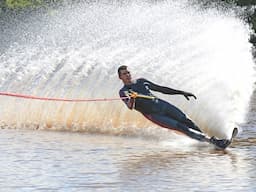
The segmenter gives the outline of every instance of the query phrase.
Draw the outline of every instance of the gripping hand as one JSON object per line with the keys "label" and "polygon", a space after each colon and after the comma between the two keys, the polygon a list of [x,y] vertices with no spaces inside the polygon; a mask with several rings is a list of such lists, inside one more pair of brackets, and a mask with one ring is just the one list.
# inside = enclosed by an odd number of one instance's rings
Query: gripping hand
{"label": "gripping hand", "polygon": [[136,99],[138,95],[138,93],[136,92],[130,92],[129,95],[131,98]]}

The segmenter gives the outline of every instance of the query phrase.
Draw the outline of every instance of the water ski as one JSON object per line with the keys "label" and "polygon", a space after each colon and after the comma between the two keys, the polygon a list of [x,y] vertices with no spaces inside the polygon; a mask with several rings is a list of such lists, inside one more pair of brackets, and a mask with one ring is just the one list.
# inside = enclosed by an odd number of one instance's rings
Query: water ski
{"label": "water ski", "polygon": [[223,150],[229,146],[232,142],[234,138],[235,138],[238,133],[238,128],[234,128],[232,134],[231,138],[229,139],[217,139],[216,137],[212,137],[209,139],[209,143],[213,144],[217,149],[221,149]]}

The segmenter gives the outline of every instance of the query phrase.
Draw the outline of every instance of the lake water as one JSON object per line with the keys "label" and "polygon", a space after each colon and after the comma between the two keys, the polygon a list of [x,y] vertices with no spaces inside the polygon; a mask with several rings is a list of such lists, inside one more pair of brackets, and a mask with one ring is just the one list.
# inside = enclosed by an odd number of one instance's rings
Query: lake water
{"label": "lake water", "polygon": [[234,142],[231,147],[224,151],[219,151],[215,149],[207,144],[200,144],[196,142],[192,142],[187,138],[179,138],[175,140],[168,140],[162,141],[146,138],[118,136],[111,136],[92,134],[56,131],[32,130],[2,129],[0,136],[0,162],[1,166],[0,179],[0,185],[1,191],[97,191],[252,191],[256,190],[255,182],[256,180],[256,161],[255,132],[250,135],[251,139],[247,139],[248,135],[241,134]]}

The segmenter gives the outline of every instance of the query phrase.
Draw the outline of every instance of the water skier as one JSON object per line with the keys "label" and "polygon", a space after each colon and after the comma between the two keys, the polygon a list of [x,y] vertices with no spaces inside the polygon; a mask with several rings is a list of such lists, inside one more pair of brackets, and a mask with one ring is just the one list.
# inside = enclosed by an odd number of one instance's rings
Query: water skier
{"label": "water skier", "polygon": [[130,110],[134,109],[138,111],[143,114],[146,118],[160,126],[181,132],[192,138],[197,140],[206,142],[211,143],[222,149],[227,147],[231,142],[231,140],[224,139],[220,140],[214,137],[210,138],[201,131],[182,111],[173,105],[163,100],[156,97],[152,94],[150,90],[160,92],[165,94],[174,95],[183,95],[188,101],[190,96],[196,99],[196,96],[193,94],[188,92],[177,90],[171,88],[158,85],[147,80],[143,78],[132,80],[131,75],[127,68],[127,66],[123,65],[118,68],[118,74],[119,78],[123,81],[124,85],[120,90],[119,93],[120,96],[126,105]]}

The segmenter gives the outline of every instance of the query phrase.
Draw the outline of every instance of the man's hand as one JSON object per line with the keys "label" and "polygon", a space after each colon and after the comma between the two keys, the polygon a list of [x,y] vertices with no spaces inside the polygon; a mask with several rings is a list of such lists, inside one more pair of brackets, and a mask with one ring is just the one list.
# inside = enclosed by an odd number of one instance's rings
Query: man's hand
{"label": "man's hand", "polygon": [[194,97],[194,99],[197,99],[195,95],[191,93],[187,92],[183,92],[184,97],[188,100],[189,100],[189,97]]}
{"label": "man's hand", "polygon": [[136,99],[138,95],[138,93],[133,91],[134,92],[129,93],[129,96],[134,99]]}

